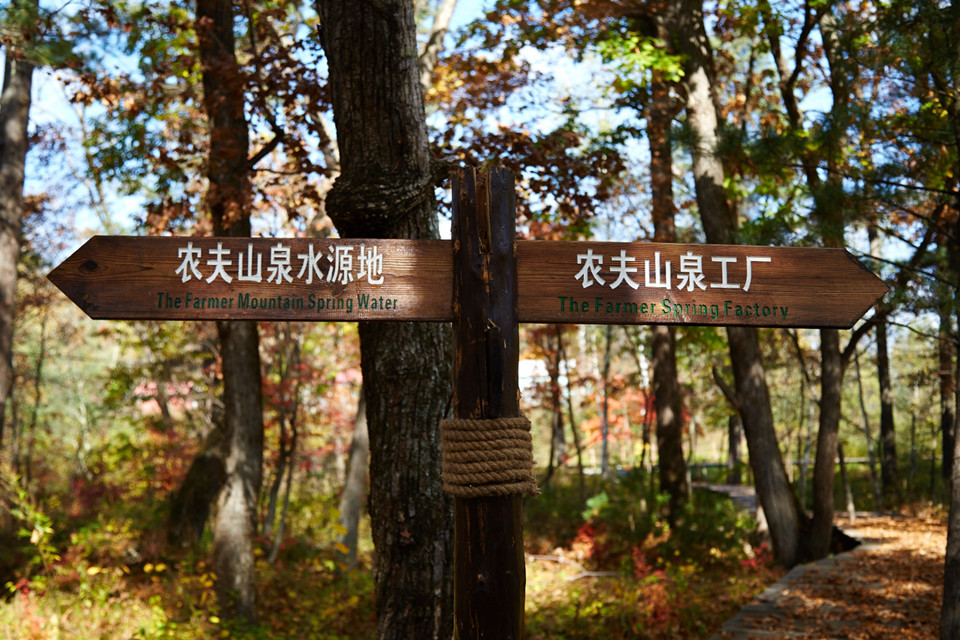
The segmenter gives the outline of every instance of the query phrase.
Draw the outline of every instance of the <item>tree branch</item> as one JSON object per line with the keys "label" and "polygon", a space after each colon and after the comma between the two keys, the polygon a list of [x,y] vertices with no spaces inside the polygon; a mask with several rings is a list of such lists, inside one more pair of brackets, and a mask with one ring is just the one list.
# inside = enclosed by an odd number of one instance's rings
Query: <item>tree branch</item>
{"label": "tree branch", "polygon": [[722,377],[715,364],[712,368],[712,374],[716,383],[728,401],[738,414],[742,413],[742,409],[740,401],[735,391]]}

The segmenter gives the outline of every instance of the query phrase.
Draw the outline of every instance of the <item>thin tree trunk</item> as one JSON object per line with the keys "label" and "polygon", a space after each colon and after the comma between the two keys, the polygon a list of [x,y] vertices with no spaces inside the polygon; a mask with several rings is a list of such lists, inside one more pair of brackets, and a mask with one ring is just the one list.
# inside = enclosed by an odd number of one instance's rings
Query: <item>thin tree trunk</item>
{"label": "thin tree trunk", "polygon": [[955,355],[951,317],[951,311],[943,296],[939,296],[941,301],[938,307],[939,322],[938,335],[938,345],[939,365],[938,369],[940,406],[941,414],[940,426],[942,441],[942,473],[945,480],[951,475],[954,434],[956,393],[956,381],[953,362]]}
{"label": "thin tree trunk", "polygon": [[36,433],[38,426],[40,409],[43,400],[42,389],[42,378],[46,359],[47,339],[46,325],[47,321],[47,312],[43,310],[40,316],[40,322],[39,349],[33,372],[33,399],[27,431],[28,440],[26,457],[22,464],[18,462],[16,466],[23,479],[23,486],[28,491],[32,480],[33,462],[36,444]]}
{"label": "thin tree trunk", "polygon": [[733,414],[728,417],[728,447],[726,484],[733,485],[740,485],[742,482],[742,472],[741,470],[742,460],[740,448],[742,436],[742,422],[739,414]]}
{"label": "thin tree trunk", "polygon": [[807,540],[808,555],[812,558],[826,557],[829,553],[833,524],[834,502],[833,484],[837,452],[843,372],[841,361],[839,331],[834,329],[821,329],[821,384],[820,415],[813,483],[813,515],[811,525],[811,534]]}
{"label": "thin tree trunk", "polygon": [[293,475],[295,467],[294,460],[298,437],[298,431],[294,427],[290,436],[290,441],[286,451],[287,462],[286,463],[286,470],[285,487],[280,519],[276,530],[271,548],[267,558],[269,564],[274,564],[278,556],[285,532],[293,483]]}
{"label": "thin tree trunk", "polygon": [[920,398],[918,383],[914,383],[913,388],[913,395],[911,407],[910,446],[909,467],[908,484],[910,495],[914,494],[916,487],[917,457],[917,408]]}
{"label": "thin tree trunk", "polygon": [[609,460],[609,433],[610,429],[609,406],[609,373],[611,364],[612,340],[612,325],[607,324],[605,328],[604,353],[601,371],[602,388],[601,409],[601,461],[600,468],[602,477],[608,478],[610,473]]}
{"label": "thin tree trunk", "polygon": [[[941,610],[940,640],[954,640],[960,636],[960,437],[954,437],[953,464],[949,487],[950,503],[948,522],[948,534],[945,558],[943,598]],[[954,228],[954,239],[952,248],[951,265],[955,284],[954,297],[958,330],[960,330],[960,215],[958,215]],[[960,433],[960,393],[956,394],[954,433]],[[960,23],[960,2],[955,1],[952,5],[954,9],[954,19]],[[956,357],[955,380],[960,380],[960,357]],[[960,131],[960,115],[957,126]],[[960,202],[956,208],[960,214]]]}
{"label": "thin tree trunk", "polygon": [[340,551],[341,561],[348,570],[356,569],[358,563],[357,552],[360,520],[365,499],[367,494],[369,457],[369,437],[366,412],[365,395],[361,387],[349,455],[346,481],[339,505],[340,517],[339,521],[344,530],[340,542],[346,548],[346,552]]}
{"label": "thin tree trunk", "polygon": [[276,512],[280,489],[287,471],[288,466],[293,464],[293,459],[298,438],[298,422],[303,379],[299,372],[301,341],[299,330],[294,324],[288,322],[278,326],[278,334],[281,338],[279,354],[275,357],[281,389],[289,388],[286,382],[294,381],[289,394],[284,394],[278,400],[278,405],[275,410],[279,426],[277,467],[269,490],[266,515],[262,527],[262,534],[267,538],[273,534],[276,521]]}
{"label": "thin tree trunk", "polygon": [[854,499],[850,482],[848,476],[846,462],[843,449],[843,442],[838,442],[838,454],[841,476],[841,480],[846,502],[846,508],[850,522],[853,523],[856,519],[856,511]]}
{"label": "thin tree trunk", "polygon": [[866,441],[868,457],[869,470],[874,499],[877,510],[883,510],[883,502],[880,481],[877,473],[874,446],[867,410],[864,397],[861,370],[859,360],[859,352],[855,350],[854,355],[855,368],[857,379],[859,400],[862,418],[862,427]]}
{"label": "thin tree trunk", "polygon": [[[572,376],[573,372],[568,367],[566,374],[567,382],[565,395],[567,414],[577,458],[578,481],[579,485],[581,502],[583,503],[587,500],[584,468],[583,464],[582,447],[580,440],[578,426],[575,420],[574,408],[572,394]],[[558,358],[559,362],[566,362],[564,343],[560,326],[556,324],[555,329],[557,335],[558,345]]]}
{"label": "thin tree trunk", "polygon": [[[13,389],[13,342],[16,287],[24,207],[23,193],[25,176],[25,161],[29,145],[28,128],[34,65],[25,58],[15,42],[7,42],[5,48],[4,76],[0,94],[0,451],[2,451],[7,405]],[[22,0],[13,0],[12,7],[27,4]],[[32,6],[38,6],[37,0],[33,0]]]}
{"label": "thin tree trunk", "polygon": [[[222,615],[245,622],[256,621],[255,559],[254,554],[258,498],[262,479],[263,431],[259,337],[256,323],[251,321],[217,321],[222,360],[224,413],[226,438],[225,481],[218,498],[213,533],[213,567],[217,577],[216,592]],[[206,202],[212,213],[214,232],[217,236],[246,237],[250,235],[250,199],[248,179],[248,129],[244,112],[243,78],[235,53],[233,4],[231,0],[197,0],[197,29],[204,95],[203,104],[209,122],[210,148],[207,164],[208,186]]]}
{"label": "thin tree trunk", "polygon": [[801,431],[801,444],[799,464],[799,495],[800,503],[805,510],[809,506],[808,497],[807,484],[809,480],[810,454],[813,442],[814,425],[816,421],[816,415],[814,403],[810,403],[807,408],[806,424],[806,429]]}
{"label": "thin tree trunk", "polygon": [[[954,387],[954,424],[948,427],[953,435],[953,454],[950,483],[950,503],[947,544],[945,560],[943,599],[941,611],[940,640],[953,640],[960,637],[960,389]],[[960,159],[953,170],[955,191],[950,204],[954,214],[951,233],[943,233],[947,238],[948,271],[949,277],[945,279],[953,285],[953,308],[956,318],[956,331],[953,335],[954,341],[954,385],[960,384],[960,196],[956,190],[960,185]],[[952,49],[944,54],[949,55],[954,68],[960,65],[960,0],[951,0],[949,11],[952,41]],[[960,144],[960,88],[954,76],[951,118],[955,146]]]}
{"label": "thin tree trunk", "polygon": [[[450,638],[453,632],[452,572],[453,530],[452,500],[441,491],[439,420],[449,413],[451,396],[451,344],[449,327],[436,324],[402,323],[361,323],[359,329],[370,444],[370,512],[375,554],[376,601],[379,639]],[[418,64],[413,4],[405,0],[382,0],[357,3],[352,0],[320,0],[316,5],[321,21],[319,36],[329,67],[330,85],[342,170],[326,200],[327,211],[343,238],[438,238],[439,232],[432,192],[437,179],[429,152]]]}
{"label": "thin tree trunk", "polygon": [[448,30],[449,24],[458,0],[443,0],[435,15],[430,35],[419,57],[419,76],[423,94],[426,95],[433,85],[432,78],[439,54],[443,47],[443,40]]}
{"label": "thin tree trunk", "polygon": [[894,503],[899,502],[900,489],[896,447],[896,439],[893,406],[893,400],[887,339],[887,321],[880,319],[875,327],[876,335],[877,363],[881,405],[880,422],[881,462],[881,474],[882,486],[884,495],[892,499]]}
{"label": "thin tree trunk", "polygon": [[559,337],[555,336],[544,336],[545,345],[543,349],[545,356],[549,359],[548,364],[549,389],[551,408],[551,430],[548,466],[542,485],[544,490],[548,487],[554,473],[557,468],[562,465],[566,455],[566,444],[564,435],[563,404],[559,379],[560,373],[559,345],[553,341]]}

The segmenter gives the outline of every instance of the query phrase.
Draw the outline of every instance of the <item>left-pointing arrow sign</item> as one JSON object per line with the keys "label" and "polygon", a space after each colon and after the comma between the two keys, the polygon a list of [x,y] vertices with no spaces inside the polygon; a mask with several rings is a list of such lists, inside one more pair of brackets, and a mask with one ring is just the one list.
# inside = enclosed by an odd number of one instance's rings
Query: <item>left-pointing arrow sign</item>
{"label": "left-pointing arrow sign", "polygon": [[449,242],[425,240],[175,237],[129,237],[94,236],[48,275],[50,280],[92,319],[206,320],[227,319],[360,321],[446,321],[452,318],[452,247]]}

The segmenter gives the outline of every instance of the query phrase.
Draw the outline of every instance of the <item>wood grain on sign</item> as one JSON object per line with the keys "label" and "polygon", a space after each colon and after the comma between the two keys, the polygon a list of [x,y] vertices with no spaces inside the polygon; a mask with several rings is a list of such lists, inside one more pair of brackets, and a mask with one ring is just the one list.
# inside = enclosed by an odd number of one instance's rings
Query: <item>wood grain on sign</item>
{"label": "wood grain on sign", "polygon": [[858,262],[850,253],[841,249],[642,243],[531,241],[517,243],[519,316],[521,322],[570,323],[731,325],[850,328],[887,290],[887,286]]}
{"label": "wood grain on sign", "polygon": [[[419,240],[121,237],[99,236],[91,239],[51,273],[49,279],[92,318],[173,320],[226,319],[348,321],[453,321],[453,244],[446,240]],[[549,323],[737,325],[778,327],[851,327],[887,290],[887,286],[843,249],[640,243],[517,241],[518,321]],[[249,280],[251,262],[259,261],[259,282]],[[185,264],[190,248],[194,263]]]}
{"label": "wood grain on sign", "polygon": [[[117,237],[99,236],[92,238],[52,272],[48,278],[93,319],[203,320],[228,319],[350,321],[373,320],[448,321],[452,316],[452,247],[449,241],[279,238],[155,237]],[[194,264],[183,265],[190,246]],[[361,250],[366,261],[361,269]]]}

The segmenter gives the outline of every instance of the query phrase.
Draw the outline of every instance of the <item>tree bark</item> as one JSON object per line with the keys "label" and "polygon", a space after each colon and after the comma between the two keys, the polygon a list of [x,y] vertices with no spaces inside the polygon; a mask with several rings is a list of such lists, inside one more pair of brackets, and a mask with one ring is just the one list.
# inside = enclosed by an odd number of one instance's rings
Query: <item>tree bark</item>
{"label": "tree bark", "polygon": [[897,498],[900,492],[895,428],[893,406],[893,393],[891,381],[887,333],[887,324],[885,320],[880,320],[875,327],[876,337],[878,379],[880,390],[881,411],[880,416],[881,464],[881,479],[884,494],[894,503],[898,502]]}
{"label": "tree bark", "polygon": [[838,458],[841,475],[841,481],[846,501],[846,507],[849,519],[852,524],[856,519],[856,509],[851,485],[849,481],[843,447],[843,443],[841,441],[838,445]]}
{"label": "tree bark", "polygon": [[361,389],[355,421],[347,468],[347,476],[339,505],[340,523],[345,529],[340,541],[347,549],[346,553],[341,553],[341,560],[348,570],[357,568],[357,548],[360,519],[368,487],[369,439],[365,402],[363,389]]}
{"label": "tree bark", "polygon": [[[14,43],[8,43],[5,48],[4,74],[0,97],[0,451],[2,451],[7,404],[13,389],[13,344],[16,286],[24,210],[23,194],[25,175],[25,161],[29,145],[28,128],[34,65],[26,59]],[[13,0],[13,7],[21,3],[17,0]]]}
{"label": "tree bark", "polygon": [[[577,458],[578,484],[579,488],[580,502],[585,504],[587,497],[585,475],[583,461],[583,450],[579,435],[579,428],[575,418],[572,387],[573,383],[573,373],[567,365],[566,375],[567,381],[565,398],[568,421],[570,425],[572,438]],[[558,348],[558,361],[566,363],[565,349],[562,330],[559,325],[555,325]]]}
{"label": "tree bark", "polygon": [[[943,599],[941,613],[940,640],[950,640],[960,637],[960,389],[955,388],[954,422],[953,429],[953,454],[950,487],[950,506],[948,522],[948,534],[945,561]],[[954,335],[954,354],[955,358],[954,383],[960,385],[960,194],[960,158],[954,168],[954,194],[951,205],[953,215],[950,233],[942,234],[948,237],[948,282],[952,280],[953,300],[957,331]],[[949,12],[953,48],[946,53],[954,69],[960,66],[960,0],[954,0],[950,3]],[[952,122],[954,145],[960,144],[960,85],[954,74],[951,90]]]}
{"label": "tree bark", "polygon": [[940,421],[942,445],[942,475],[945,480],[950,478],[952,467],[953,454],[956,394],[956,382],[953,363],[955,355],[951,316],[951,312],[946,300],[941,297],[941,302],[938,308],[939,318],[938,341],[939,369],[938,367],[941,417]]}
{"label": "tree bark", "polygon": [[869,470],[873,495],[877,511],[883,509],[883,500],[880,480],[877,473],[876,468],[873,440],[866,406],[864,397],[861,370],[859,362],[859,352],[854,351],[854,361],[858,387],[858,394],[861,411],[862,421],[862,427],[867,447]]}
{"label": "tree bark", "polygon": [[609,404],[609,373],[611,364],[612,346],[612,325],[606,325],[604,329],[604,353],[601,370],[602,393],[600,410],[601,416],[601,462],[600,466],[602,478],[608,479],[611,472],[609,464],[609,433],[610,427]]}
{"label": "tree bark", "polygon": [[837,453],[843,373],[841,364],[839,331],[835,329],[822,329],[820,333],[821,347],[821,387],[820,414],[813,482],[813,514],[811,526],[811,534],[807,539],[807,553],[810,558],[825,558],[829,553],[833,525],[834,503],[833,488]]}
{"label": "tree bark", "polygon": [[[876,360],[881,409],[880,420],[881,481],[884,495],[889,503],[898,503],[900,494],[894,414],[894,401],[891,380],[886,317],[878,318],[875,326],[876,348]],[[868,236],[872,255],[880,255],[882,249],[880,245],[876,222],[874,214],[868,224]]]}
{"label": "tree bark", "polygon": [[[263,433],[259,337],[256,323],[251,321],[217,321],[222,360],[224,417],[226,438],[225,481],[218,497],[213,533],[213,567],[217,576],[216,591],[222,615],[245,622],[256,621],[254,536],[256,532],[257,507],[262,475]],[[213,219],[214,234],[220,236],[245,237],[250,235],[250,192],[248,180],[248,127],[244,112],[243,79],[235,53],[233,6],[232,0],[197,0],[197,28],[204,95],[203,101],[210,133],[210,149],[207,164],[208,190],[205,198]]]}
{"label": "tree bark", "polygon": [[[948,522],[948,534],[945,561],[943,599],[941,614],[940,640],[951,640],[960,637],[960,437],[953,437],[952,470],[950,481],[950,504]],[[954,296],[958,331],[960,331],[960,203],[958,203],[951,260],[955,287]],[[960,393],[956,393],[955,398],[953,433],[960,434]],[[957,356],[955,370],[955,380],[960,380],[960,355]],[[955,19],[960,19],[960,2],[954,2]]]}
{"label": "tree bark", "polygon": [[[737,217],[727,201],[724,188],[725,174],[723,164],[715,151],[719,135],[719,122],[714,94],[712,54],[703,21],[703,9],[701,0],[685,0],[667,4],[667,31],[673,35],[674,50],[684,55],[684,84],[687,118],[695,139],[691,148],[698,206],[707,242],[723,244],[736,242]],[[767,384],[756,329],[749,327],[728,327],[727,332],[738,402],[740,407],[759,499],[768,522],[775,558],[783,565],[792,566],[800,561],[800,526],[805,519],[789,484],[776,438]]]}
{"label": "tree bark", "polygon": [[[682,445],[683,429],[683,404],[678,377],[676,358],[676,331],[673,326],[653,325],[652,330],[652,346],[653,392],[656,411],[656,433],[659,462],[660,489],[669,495],[666,518],[673,525],[689,495],[688,473]],[[675,110],[670,94],[670,86],[655,74],[651,87],[651,99],[647,112],[647,129],[651,155],[652,216],[654,228],[654,242],[677,242],[672,191],[673,181],[672,146],[670,131]]]}
{"label": "tree bark", "polygon": [[541,485],[542,489],[546,490],[556,469],[563,465],[566,458],[566,444],[564,432],[563,402],[560,384],[560,336],[555,332],[545,332],[540,336],[542,340],[541,346],[547,361],[551,410],[551,426],[550,449],[547,472]]}
{"label": "tree bark", "polygon": [[[451,397],[450,332],[446,326],[414,323],[361,323],[359,329],[370,442],[370,511],[374,544],[378,639],[449,638],[452,634],[452,502],[441,490],[439,420],[447,414]],[[436,238],[440,236],[432,197],[435,178],[428,149],[412,2],[401,0],[356,3],[350,0],[319,0],[316,6],[321,19],[320,40],[327,57],[342,171],[326,200],[327,211],[342,237],[401,238]]]}
{"label": "tree bark", "polygon": [[742,462],[740,450],[742,435],[742,421],[739,414],[731,414],[728,418],[728,443],[727,474],[725,482],[730,485],[740,485],[742,482],[742,477],[741,466]]}

